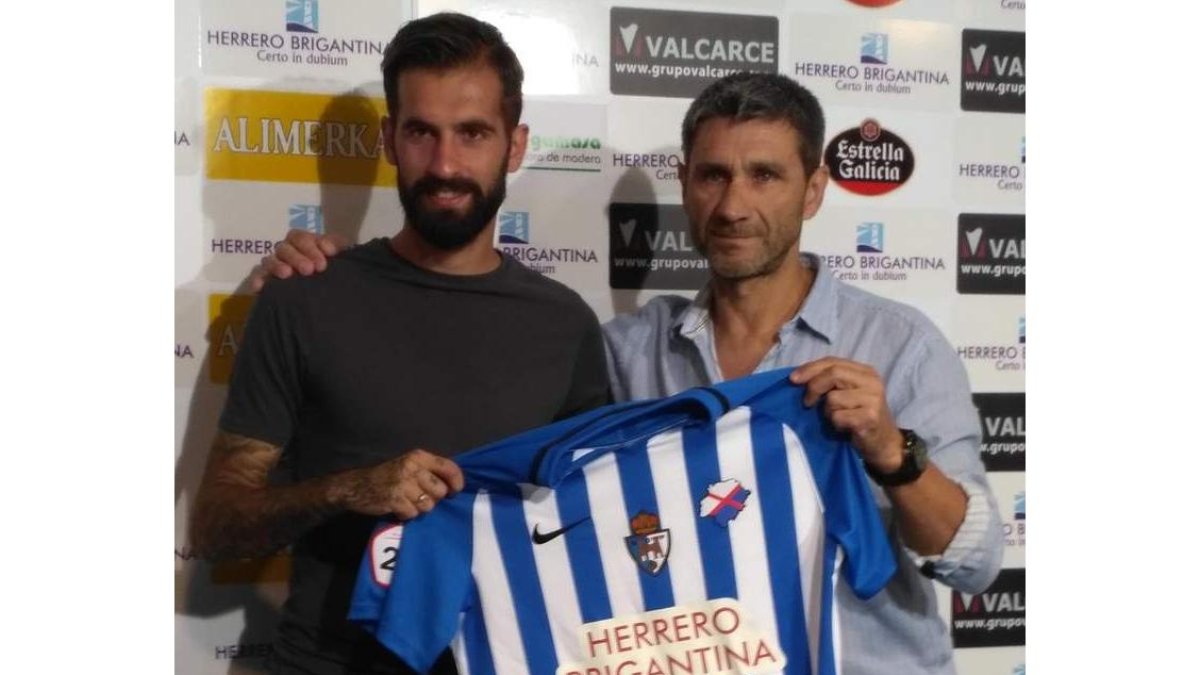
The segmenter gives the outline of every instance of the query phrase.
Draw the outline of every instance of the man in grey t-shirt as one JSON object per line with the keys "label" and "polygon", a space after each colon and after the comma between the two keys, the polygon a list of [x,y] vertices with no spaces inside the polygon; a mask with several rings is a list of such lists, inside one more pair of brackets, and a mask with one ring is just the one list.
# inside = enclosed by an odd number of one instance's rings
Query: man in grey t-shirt
{"label": "man in grey t-shirt", "polygon": [[[496,212],[504,198],[506,174],[518,169],[529,131],[520,123],[522,69],[495,27],[459,14],[442,14],[406,23],[386,49],[383,68],[389,114],[382,121],[384,152],[397,171],[397,185],[407,218],[397,235],[351,249],[318,277],[271,282],[263,290],[246,325],[219,430],[192,511],[190,534],[195,551],[204,558],[257,557],[293,544],[293,574],[271,661],[275,673],[411,673],[367,633],[345,621],[357,565],[375,519],[389,513],[404,521],[429,510],[442,498],[462,488],[463,474],[446,456],[604,404],[609,398],[599,326],[594,314],[576,293],[492,249]],[[453,663],[443,657],[436,672],[454,673]]]}

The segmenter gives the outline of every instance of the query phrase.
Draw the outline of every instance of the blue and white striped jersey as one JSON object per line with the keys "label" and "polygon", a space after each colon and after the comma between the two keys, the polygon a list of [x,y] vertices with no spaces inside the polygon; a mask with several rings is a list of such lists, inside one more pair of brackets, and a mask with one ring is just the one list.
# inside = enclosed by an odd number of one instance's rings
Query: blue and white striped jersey
{"label": "blue and white striped jersey", "polygon": [[464,491],[403,526],[386,522],[377,529],[365,554],[352,601],[350,619],[359,622],[415,669],[425,672],[449,643],[463,675],[646,675],[688,673],[836,673],[838,642],[834,584],[846,582],[864,599],[881,590],[896,568],[893,555],[857,453],[802,401],[803,389],[788,382],[786,368],[654,401],[631,402],[602,408],[457,456],[468,482]]}

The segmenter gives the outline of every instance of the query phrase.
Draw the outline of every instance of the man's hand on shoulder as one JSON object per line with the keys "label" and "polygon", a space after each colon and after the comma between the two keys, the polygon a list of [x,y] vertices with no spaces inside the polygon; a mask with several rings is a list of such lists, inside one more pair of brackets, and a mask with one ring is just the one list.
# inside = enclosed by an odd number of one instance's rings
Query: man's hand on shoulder
{"label": "man's hand on shoulder", "polygon": [[859,450],[865,462],[882,473],[890,473],[899,468],[903,459],[904,439],[887,404],[884,384],[878,373],[869,366],[843,358],[827,357],[803,365],[791,372],[790,379],[796,385],[806,385],[804,405],[811,407],[825,396],[824,412],[835,428],[850,434],[853,445]]}
{"label": "man's hand on shoulder", "polygon": [[464,479],[460,468],[453,461],[421,449],[415,449],[393,459],[374,466],[343,473],[333,488],[332,500],[342,508],[358,513],[376,516],[392,514],[402,521],[407,521],[429,511],[442,499],[463,489]]}
{"label": "man's hand on shoulder", "polygon": [[282,279],[290,278],[294,272],[304,276],[325,271],[327,264],[327,258],[335,256],[350,245],[345,238],[336,233],[318,235],[307,231],[294,229],[289,231],[284,240],[276,244],[271,255],[264,257],[251,273],[250,282],[252,290],[257,293],[261,290],[268,277],[273,276]]}

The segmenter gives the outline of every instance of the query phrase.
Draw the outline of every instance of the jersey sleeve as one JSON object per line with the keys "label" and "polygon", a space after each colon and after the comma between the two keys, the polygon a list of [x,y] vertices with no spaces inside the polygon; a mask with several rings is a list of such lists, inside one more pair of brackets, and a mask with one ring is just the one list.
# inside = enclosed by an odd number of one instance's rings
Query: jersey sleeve
{"label": "jersey sleeve", "polygon": [[842,574],[859,598],[868,599],[880,591],[897,570],[895,556],[858,453],[849,443],[837,437],[822,420],[812,424],[794,428],[804,446],[814,478],[824,506],[827,532],[841,548],[845,556]]}
{"label": "jersey sleeve", "polygon": [[[247,319],[236,355],[227,398],[220,420],[221,430],[283,446],[291,438],[302,402],[303,352],[302,346],[305,327],[298,289],[283,282],[269,282],[255,301]],[[214,344],[213,349],[232,347],[221,336],[215,335],[210,338]]]}
{"label": "jersey sleeve", "polygon": [[372,533],[362,557],[351,597],[348,619],[374,634],[377,629],[387,591],[390,587],[403,535],[404,526],[391,519],[385,519],[378,524]]}
{"label": "jersey sleeve", "polygon": [[401,526],[391,522],[382,523],[369,542],[361,563],[352,598],[349,619],[372,632],[380,642],[416,671],[427,672],[457,633],[471,590],[472,535],[471,516],[475,495],[464,492],[442,501],[430,512]]}

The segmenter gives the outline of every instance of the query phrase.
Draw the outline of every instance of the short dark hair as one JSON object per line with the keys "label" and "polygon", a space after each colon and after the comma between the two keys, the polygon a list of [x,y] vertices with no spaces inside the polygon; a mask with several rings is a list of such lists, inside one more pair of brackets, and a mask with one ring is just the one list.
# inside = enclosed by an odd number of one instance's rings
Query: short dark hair
{"label": "short dark hair", "polygon": [[705,121],[712,118],[731,118],[737,122],[753,120],[784,120],[797,131],[800,140],[799,155],[806,174],[810,176],[820,164],[825,132],[823,112],[815,96],[805,88],[787,76],[771,73],[740,72],[723,77],[706,87],[691,104],[683,120],[682,141],[685,161],[689,160],[698,127]]}
{"label": "short dark hair", "polygon": [[443,12],[409,22],[400,28],[385,50],[381,66],[389,116],[396,116],[399,107],[398,76],[404,71],[421,68],[446,69],[466,65],[483,58],[499,75],[502,86],[502,111],[509,131],[519,124],[523,102],[522,97],[523,69],[515,54],[496,27],[486,22],[459,13]]}

